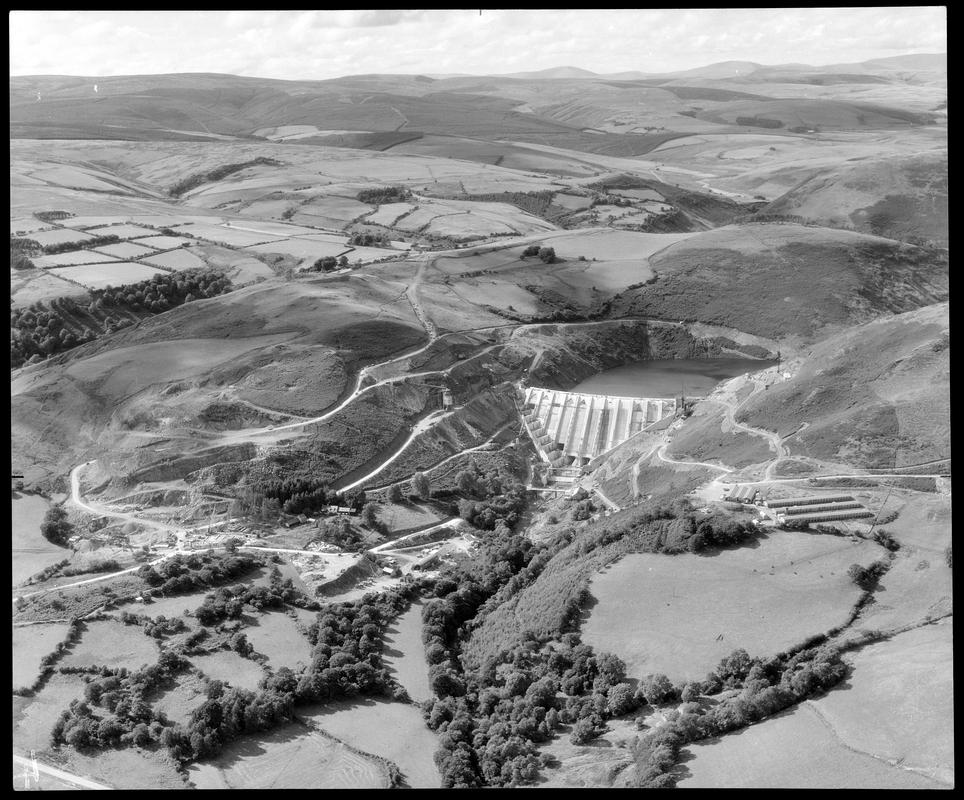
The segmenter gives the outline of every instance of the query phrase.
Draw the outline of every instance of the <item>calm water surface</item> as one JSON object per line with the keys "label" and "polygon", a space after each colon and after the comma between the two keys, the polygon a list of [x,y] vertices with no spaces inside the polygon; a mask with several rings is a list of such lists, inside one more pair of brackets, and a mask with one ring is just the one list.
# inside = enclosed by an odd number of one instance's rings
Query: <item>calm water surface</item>
{"label": "calm water surface", "polygon": [[759,371],[777,363],[773,361],[739,358],[716,358],[712,359],[669,359],[640,361],[601,372],[581,382],[569,391],[618,396],[660,398],[677,397],[684,388],[687,396],[706,396],[720,382],[747,372]]}

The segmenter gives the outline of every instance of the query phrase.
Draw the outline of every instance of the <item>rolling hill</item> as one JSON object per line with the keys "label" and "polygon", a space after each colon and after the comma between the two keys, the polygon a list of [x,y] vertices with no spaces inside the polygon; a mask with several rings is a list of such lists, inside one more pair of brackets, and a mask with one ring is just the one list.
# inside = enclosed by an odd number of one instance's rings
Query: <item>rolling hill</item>
{"label": "rolling hill", "polygon": [[945,152],[917,156],[867,160],[842,164],[834,168],[821,171],[763,208],[760,213],[796,215],[821,224],[851,226],[861,231],[904,241],[927,241],[947,247],[948,222],[947,158]]}
{"label": "rolling hill", "polygon": [[949,444],[950,427],[949,307],[946,302],[858,326],[818,342],[795,375],[747,403],[737,418],[744,423],[776,431],[785,437],[798,432],[785,442],[791,453],[864,468],[897,467],[950,457]]}

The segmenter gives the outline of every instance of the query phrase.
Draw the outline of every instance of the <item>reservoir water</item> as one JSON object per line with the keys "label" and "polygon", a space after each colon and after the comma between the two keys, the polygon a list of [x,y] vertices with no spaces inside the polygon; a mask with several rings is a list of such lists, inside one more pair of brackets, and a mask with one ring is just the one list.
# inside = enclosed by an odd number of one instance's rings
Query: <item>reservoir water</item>
{"label": "reservoir water", "polygon": [[685,387],[686,396],[704,396],[710,393],[718,383],[745,373],[759,371],[773,365],[777,361],[740,358],[713,358],[709,359],[665,359],[641,361],[609,369],[588,378],[568,391],[574,392],[629,397],[666,398],[677,397]]}

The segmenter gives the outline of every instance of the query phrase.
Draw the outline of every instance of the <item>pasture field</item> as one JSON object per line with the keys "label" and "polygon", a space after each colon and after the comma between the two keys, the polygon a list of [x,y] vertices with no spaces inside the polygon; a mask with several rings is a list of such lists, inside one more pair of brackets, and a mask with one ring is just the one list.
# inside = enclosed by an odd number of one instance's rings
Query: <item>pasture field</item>
{"label": "pasture field", "polygon": [[[896,490],[890,494],[887,509],[901,493],[900,514],[896,520],[880,526],[902,544],[889,570],[880,580],[876,602],[866,607],[857,620],[856,627],[862,630],[893,630],[928,619],[935,619],[951,612],[953,607],[953,586],[952,571],[945,562],[944,550],[951,542],[950,498],[922,493]],[[874,510],[875,503],[855,493],[855,498]],[[875,492],[878,502],[888,490]]]}
{"label": "pasture field", "polygon": [[259,234],[282,237],[292,237],[310,235],[319,233],[315,228],[290,224],[286,223],[261,220],[231,220],[230,225],[231,229],[246,231]]}
{"label": "pasture field", "polygon": [[239,216],[259,221],[274,219],[280,220],[284,218],[283,215],[297,204],[285,199],[265,199],[255,201],[238,208],[236,212]]}
{"label": "pasture field", "polygon": [[[12,235],[19,236],[25,236],[29,234],[54,228],[50,223],[41,221],[33,217],[21,217],[11,219],[10,224],[10,230]],[[61,224],[68,221],[64,219]]]}
{"label": "pasture field", "polygon": [[309,241],[329,242],[335,244],[342,244],[348,247],[347,242],[347,236],[339,233],[322,232],[315,231],[308,234],[299,235],[297,238]]}
{"label": "pasture field", "polygon": [[385,664],[394,677],[406,690],[410,698],[417,703],[431,698],[433,694],[428,679],[428,663],[425,657],[422,636],[422,603],[414,602],[406,611],[393,621],[386,631],[383,658]]}
{"label": "pasture field", "polygon": [[[155,618],[162,616],[169,618],[182,616],[185,610],[194,611],[202,604],[204,599],[212,590],[189,593],[168,597],[155,597],[148,603],[136,603],[126,604],[122,609],[130,612]],[[186,622],[191,623],[190,618]]]}
{"label": "pasture field", "polygon": [[206,698],[206,692],[203,680],[194,673],[184,673],[178,676],[176,686],[157,693],[148,695],[144,698],[156,712],[162,712],[173,722],[183,725],[187,724],[194,709],[204,702]]}
{"label": "pasture field", "polygon": [[573,744],[569,738],[572,726],[562,726],[551,740],[540,745],[538,753],[553,757],[551,765],[541,770],[537,787],[542,789],[565,788],[627,788],[626,782],[634,773],[632,754],[627,746],[638,733],[632,721],[613,719],[606,722],[607,732],[583,745]]}
{"label": "pasture field", "polygon": [[212,761],[192,764],[188,769],[190,780],[197,789],[374,789],[389,788],[388,769],[377,760],[358,755],[339,743],[309,728],[302,723],[294,722],[258,737],[246,737],[231,743]]}
{"label": "pasture field", "polygon": [[39,675],[41,659],[56,649],[57,644],[65,639],[68,629],[67,623],[51,623],[13,627],[12,634],[12,651],[13,665],[12,672],[13,688],[31,686]]}
{"label": "pasture field", "polygon": [[[334,195],[328,195],[320,197],[312,198],[309,202],[301,206],[292,218],[296,223],[300,217],[320,217],[342,221],[344,223],[351,221],[374,210],[372,205],[361,202],[354,198]],[[311,221],[305,220],[310,225]]]}
{"label": "pasture field", "polygon": [[574,259],[584,255],[587,259],[595,258],[601,261],[617,261],[631,259],[646,259],[669,246],[685,240],[696,234],[689,233],[662,234],[614,230],[603,228],[554,235],[545,239],[543,244],[553,247],[559,258]]}
{"label": "pasture field", "polygon": [[457,238],[480,238],[493,235],[519,233],[523,232],[510,225],[505,221],[472,213],[452,213],[438,215],[432,219],[426,230],[429,233]]}
{"label": "pasture field", "polygon": [[616,228],[631,228],[645,223],[648,218],[653,214],[650,210],[638,210],[632,214],[614,217],[611,222]]}
{"label": "pasture field", "polygon": [[553,198],[553,204],[557,205],[570,210],[579,210],[589,208],[593,198],[586,196],[575,195],[559,192]]}
{"label": "pasture field", "polygon": [[121,789],[135,790],[154,789],[186,789],[185,780],[179,772],[176,764],[162,747],[152,750],[134,747],[107,749],[89,755],[70,748],[66,750],[67,757],[64,769],[75,774],[87,776],[96,781]]}
{"label": "pasture field", "polygon": [[135,219],[132,215],[80,215],[57,221],[59,225],[72,228],[84,228],[113,225],[118,223],[131,222]]}
{"label": "pasture field", "polygon": [[268,243],[253,244],[246,246],[247,250],[262,253],[283,253],[304,260],[315,260],[325,257],[337,257],[347,252],[350,248],[345,244],[341,244],[324,241],[317,241],[298,238],[276,240]]}
{"label": "pasture field", "polygon": [[110,620],[97,620],[87,623],[80,639],[60,662],[64,666],[100,666],[123,667],[133,670],[156,662],[159,654],[156,640],[146,635],[140,627],[127,625]]}
{"label": "pasture field", "polygon": [[115,183],[104,180],[88,171],[75,166],[64,165],[32,172],[30,177],[52,185],[66,188],[97,191],[104,191],[114,193],[130,193],[128,192],[120,192],[120,187]]}
{"label": "pasture field", "polygon": [[394,223],[400,216],[413,210],[416,206],[410,203],[402,202],[382,204],[375,212],[365,217],[364,221],[369,223],[382,225],[388,227],[392,227]]}
{"label": "pasture field", "polygon": [[312,648],[306,637],[300,632],[291,617],[280,611],[271,611],[258,614],[254,623],[245,625],[243,631],[257,652],[268,656],[268,665],[275,671],[285,665],[294,670],[300,664],[307,664],[310,660]]}
{"label": "pasture field", "polygon": [[66,295],[80,295],[86,291],[44,270],[35,270],[21,271],[10,270],[10,295],[13,302],[11,308],[19,308],[29,306],[35,303]]}
{"label": "pasture field", "polygon": [[[504,325],[508,322],[505,318],[473,304],[467,306],[463,297],[454,292],[451,287],[440,284],[423,284],[419,290],[419,297],[424,309],[430,309],[429,316],[439,329],[456,331],[494,325]],[[524,296],[519,294],[520,299]]]}
{"label": "pasture field", "polygon": [[235,286],[241,286],[255,281],[260,278],[268,279],[275,276],[274,271],[253,255],[245,255],[235,250],[204,242],[194,241],[193,250],[200,255],[209,266],[222,270]]}
{"label": "pasture field", "polygon": [[566,297],[588,305],[601,298],[595,296],[595,291],[616,293],[631,285],[644,282],[652,278],[654,273],[645,259],[628,259],[616,261],[569,261],[563,264],[543,266],[540,262],[530,261],[525,269],[513,274],[513,278],[521,283],[541,284],[557,291],[571,290]]}
{"label": "pasture field", "polygon": [[43,569],[71,556],[71,551],[53,544],[43,537],[39,529],[50,504],[40,495],[18,494],[11,501],[11,529],[12,585],[16,586]]}
{"label": "pasture field", "polygon": [[665,198],[653,189],[614,189],[611,193],[617,195],[643,201],[655,201],[662,202]]}
{"label": "pasture field", "polygon": [[66,229],[53,229],[42,231],[31,234],[29,238],[37,242],[42,248],[51,245],[56,245],[77,243],[79,245],[95,237],[85,232]]}
{"label": "pasture field", "polygon": [[194,666],[212,680],[218,680],[240,688],[256,691],[258,683],[265,673],[261,665],[253,661],[244,658],[232,651],[220,650],[208,654],[192,655],[189,659]]}
{"label": "pasture field", "polygon": [[277,240],[283,238],[279,236],[255,233],[208,222],[195,222],[176,226],[172,230],[217,243],[222,243],[232,247],[244,247],[255,244],[259,244]]}
{"label": "pasture field", "polygon": [[114,261],[108,263],[50,269],[51,273],[74,281],[89,289],[100,289],[109,286],[121,286],[146,280],[157,274],[165,274],[167,271],[133,262],[122,262]]}
{"label": "pasture field", "polygon": [[[392,503],[384,502],[378,509],[378,519],[385,523],[392,532],[399,532],[433,524],[440,521],[441,517],[433,511],[432,507],[425,505],[417,505],[410,503]],[[403,487],[403,494],[407,489],[407,482]]]}
{"label": "pasture field", "polygon": [[358,246],[354,246],[343,253],[351,264],[356,264],[364,262],[370,262],[381,259],[388,258],[401,258],[406,255],[404,252],[394,249]]}
{"label": "pasture field", "polygon": [[142,237],[137,240],[136,244],[128,243],[130,246],[137,247],[141,245],[147,245],[148,247],[162,250],[179,247],[192,244],[194,240],[184,237],[165,235],[153,235],[155,236]]}
{"label": "pasture field", "polygon": [[136,259],[142,256],[149,256],[157,253],[154,248],[131,242],[122,242],[115,244],[101,247],[96,250],[97,252],[123,259]]}
{"label": "pasture field", "polygon": [[157,231],[153,229],[132,224],[126,223],[107,225],[95,228],[88,228],[87,232],[96,236],[100,236],[115,235],[122,239],[134,239],[140,237],[157,235]]}
{"label": "pasture field", "polygon": [[77,675],[66,675],[55,672],[36,695],[31,698],[14,697],[13,710],[13,745],[16,752],[26,754],[32,749],[42,752],[49,748],[51,731],[62,711],[67,708],[73,699],[83,699],[85,683],[82,677]]}
{"label": "pasture field", "polygon": [[950,618],[940,622],[910,630],[883,641],[869,645],[847,656],[853,668],[846,690],[832,691],[808,703],[840,740],[854,750],[873,754],[877,758],[949,785],[953,784],[954,747],[953,682],[953,622]]}
{"label": "pasture field", "polygon": [[41,269],[47,269],[56,267],[111,262],[115,262],[119,260],[115,254],[105,254],[100,251],[90,250],[78,250],[36,257],[32,259],[35,266]]}
{"label": "pasture field", "polygon": [[193,252],[186,249],[178,249],[142,258],[145,263],[170,270],[181,271],[202,268],[206,266],[205,262]]}
{"label": "pasture field", "polygon": [[414,210],[396,222],[395,227],[401,230],[414,232],[427,225],[438,216],[443,213],[455,213],[455,212],[445,209],[434,203],[428,203],[424,201],[419,201]]}
{"label": "pasture field", "polygon": [[515,282],[500,278],[493,279],[487,276],[454,282],[444,287],[463,303],[474,305],[487,305],[494,308],[505,309],[524,315],[538,315],[544,308],[535,295]]}
{"label": "pasture field", "polygon": [[876,544],[844,538],[781,530],[758,539],[754,546],[719,551],[712,555],[629,554],[594,576],[589,589],[597,601],[583,626],[583,640],[595,648],[617,654],[627,663],[627,674],[638,678],[650,673],[665,673],[673,681],[702,679],[725,656],[742,647],[752,656],[767,657],[845,622],[861,591],[846,574],[853,562],[866,566],[881,557],[882,549]]}
{"label": "pasture field", "polygon": [[433,759],[438,744],[437,735],[427,728],[418,708],[409,704],[366,700],[360,703],[340,702],[299,708],[298,715],[354,747],[392,761],[398,766],[407,785],[413,788],[440,788],[441,780]]}
{"label": "pasture field", "polygon": [[855,751],[840,741],[819,715],[813,702],[806,702],[798,707],[724,737],[692,744],[685,749],[692,757],[677,768],[678,788],[713,788],[786,789],[791,788],[932,789],[947,788],[940,783],[906,769],[893,766],[869,753]]}

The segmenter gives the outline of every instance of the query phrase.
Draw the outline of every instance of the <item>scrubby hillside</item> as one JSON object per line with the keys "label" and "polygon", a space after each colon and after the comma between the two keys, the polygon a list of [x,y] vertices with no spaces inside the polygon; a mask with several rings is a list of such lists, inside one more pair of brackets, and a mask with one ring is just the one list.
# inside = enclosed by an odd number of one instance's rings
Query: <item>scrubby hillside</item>
{"label": "scrubby hillside", "polygon": [[950,407],[949,337],[949,306],[944,303],[856,327],[817,344],[792,379],[775,385],[746,404],[738,416],[738,421],[787,434],[807,426],[785,442],[791,453],[868,468],[908,465],[949,457]]}
{"label": "scrubby hillside", "polygon": [[794,215],[823,224],[851,226],[861,231],[904,241],[927,241],[946,247],[948,239],[948,200],[946,151],[918,156],[850,163],[820,172],[766,206],[760,213]]}
{"label": "scrubby hillside", "polygon": [[813,342],[824,328],[864,322],[884,314],[900,313],[947,299],[948,273],[946,252],[901,244],[890,240],[844,231],[798,225],[773,223],[728,226],[695,236],[673,245],[650,259],[650,264],[657,274],[656,282],[624,292],[612,305],[612,314],[688,320],[726,326],[771,339],[795,337]]}
{"label": "scrubby hillside", "polygon": [[[195,301],[104,336],[37,365],[12,372],[12,457],[17,469],[37,481],[64,474],[91,451],[123,461],[125,451],[146,444],[143,438],[124,443],[129,431],[145,432],[156,438],[188,435],[177,446],[188,453],[205,444],[203,432],[194,430],[200,413],[229,386],[240,400],[281,410],[293,403],[299,410],[319,413],[336,400],[360,365],[417,345],[425,336],[411,309],[378,307],[390,298],[383,289],[307,282],[279,284],[264,283],[214,298]],[[298,362],[299,375],[292,376],[292,359]]]}

